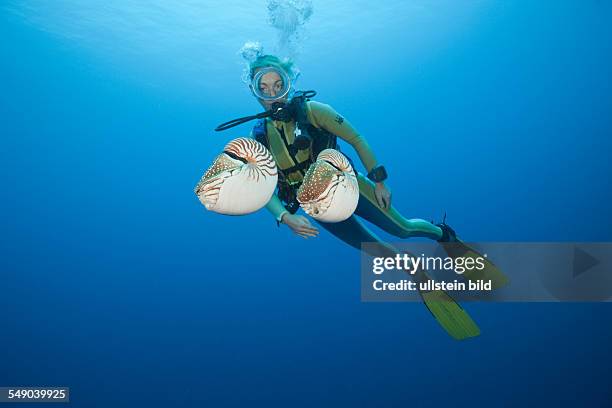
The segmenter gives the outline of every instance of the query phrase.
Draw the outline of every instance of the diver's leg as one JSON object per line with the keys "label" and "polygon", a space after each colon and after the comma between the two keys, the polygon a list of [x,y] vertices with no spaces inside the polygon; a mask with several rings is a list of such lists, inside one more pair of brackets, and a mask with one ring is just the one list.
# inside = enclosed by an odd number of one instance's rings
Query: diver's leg
{"label": "diver's leg", "polygon": [[374,193],[374,183],[358,174],[360,193],[359,203],[355,213],[386,231],[394,235],[402,238],[414,236],[425,236],[439,241],[447,254],[454,258],[468,258],[479,259],[485,263],[485,268],[481,270],[476,269],[464,272],[463,277],[471,281],[490,281],[494,289],[502,287],[508,283],[508,279],[491,260],[485,258],[477,251],[462,242],[451,228],[443,222],[438,226],[423,220],[414,219],[408,220],[401,216],[394,208],[384,209],[377,205]]}
{"label": "diver's leg", "polygon": [[497,289],[507,284],[508,279],[491,260],[485,258],[477,251],[462,242],[451,228],[443,222],[438,226],[421,219],[406,219],[392,207],[388,209],[383,209],[377,204],[374,192],[375,184],[359,173],[358,178],[360,193],[359,202],[355,213],[389,233],[401,238],[414,237],[418,236],[431,238],[439,241],[447,254],[454,258],[471,258],[483,260],[486,266],[483,270],[474,270],[466,272],[462,275],[467,279],[472,281],[483,280],[490,280],[493,288]]}
{"label": "diver's leg", "polygon": [[417,237],[425,237],[437,240],[443,237],[443,232],[441,228],[427,221],[420,219],[406,219],[392,206],[388,209],[381,208],[376,201],[375,192],[375,184],[361,174],[357,175],[360,193],[359,202],[355,214],[360,216],[376,225],[385,231],[400,238]]}
{"label": "diver's leg", "polygon": [[[422,291],[418,283],[419,293],[429,311],[449,335],[458,340],[474,337],[480,334],[479,328],[467,313],[443,290]],[[368,254],[375,257],[381,256],[386,257],[393,257],[400,252],[396,247],[382,241],[360,221],[353,215],[344,221],[336,223],[317,222],[325,229],[346,243],[360,250],[362,242],[375,242],[380,245],[367,245]],[[430,279],[424,271],[419,270],[411,277],[419,283]]]}

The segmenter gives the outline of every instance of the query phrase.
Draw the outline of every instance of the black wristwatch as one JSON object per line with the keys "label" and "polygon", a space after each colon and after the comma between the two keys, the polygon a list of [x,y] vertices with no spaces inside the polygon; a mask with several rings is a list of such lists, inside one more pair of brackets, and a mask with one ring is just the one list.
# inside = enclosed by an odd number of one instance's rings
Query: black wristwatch
{"label": "black wristwatch", "polygon": [[378,183],[383,181],[387,179],[388,177],[386,170],[383,165],[379,165],[379,166],[374,167],[367,175],[368,178],[374,182]]}

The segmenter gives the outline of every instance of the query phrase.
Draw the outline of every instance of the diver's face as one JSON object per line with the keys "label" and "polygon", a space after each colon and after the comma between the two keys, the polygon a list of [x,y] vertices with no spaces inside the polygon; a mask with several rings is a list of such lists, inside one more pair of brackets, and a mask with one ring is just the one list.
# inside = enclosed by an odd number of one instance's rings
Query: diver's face
{"label": "diver's face", "polygon": [[[273,98],[282,93],[284,86],[283,80],[277,72],[272,71],[263,75],[260,80],[258,85],[260,93]],[[260,103],[266,110],[270,109],[273,103],[278,102],[286,102],[286,98],[284,97],[279,99],[274,100],[270,100],[258,99]]]}

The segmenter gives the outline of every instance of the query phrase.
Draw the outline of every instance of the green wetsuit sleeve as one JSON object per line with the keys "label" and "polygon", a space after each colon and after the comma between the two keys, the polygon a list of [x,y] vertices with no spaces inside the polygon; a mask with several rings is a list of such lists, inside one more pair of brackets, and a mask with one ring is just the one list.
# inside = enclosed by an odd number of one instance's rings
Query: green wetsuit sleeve
{"label": "green wetsuit sleeve", "polygon": [[308,118],[311,124],[317,127],[322,128],[336,135],[351,145],[355,149],[367,171],[370,172],[377,164],[377,160],[371,148],[365,138],[361,136],[347,120],[340,115],[329,105],[314,101],[307,102],[308,112]]}
{"label": "green wetsuit sleeve", "polygon": [[265,207],[274,217],[280,223],[281,218],[284,213],[288,212],[282,203],[279,197],[274,193],[271,198]]}

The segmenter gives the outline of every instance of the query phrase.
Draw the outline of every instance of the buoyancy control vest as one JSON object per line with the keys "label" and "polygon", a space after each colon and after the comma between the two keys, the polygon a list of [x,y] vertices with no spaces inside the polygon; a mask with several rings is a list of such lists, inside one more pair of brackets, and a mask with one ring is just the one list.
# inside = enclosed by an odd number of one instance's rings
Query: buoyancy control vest
{"label": "buoyancy control vest", "polygon": [[[310,99],[302,93],[297,93],[290,102],[293,119],[295,123],[295,137],[301,139],[300,147],[304,146],[306,148],[298,148],[295,142],[290,144],[282,131],[279,131],[283,144],[271,144],[268,137],[266,118],[259,119],[253,128],[252,135],[256,140],[268,148],[275,159],[279,173],[278,182],[278,196],[288,211],[293,214],[300,208],[297,199],[297,192],[307,170],[315,161],[319,153],[325,149],[338,149],[337,135],[312,125],[308,119],[307,108],[306,104]],[[307,150],[307,155],[297,153]],[[302,142],[306,140],[306,145]]]}

